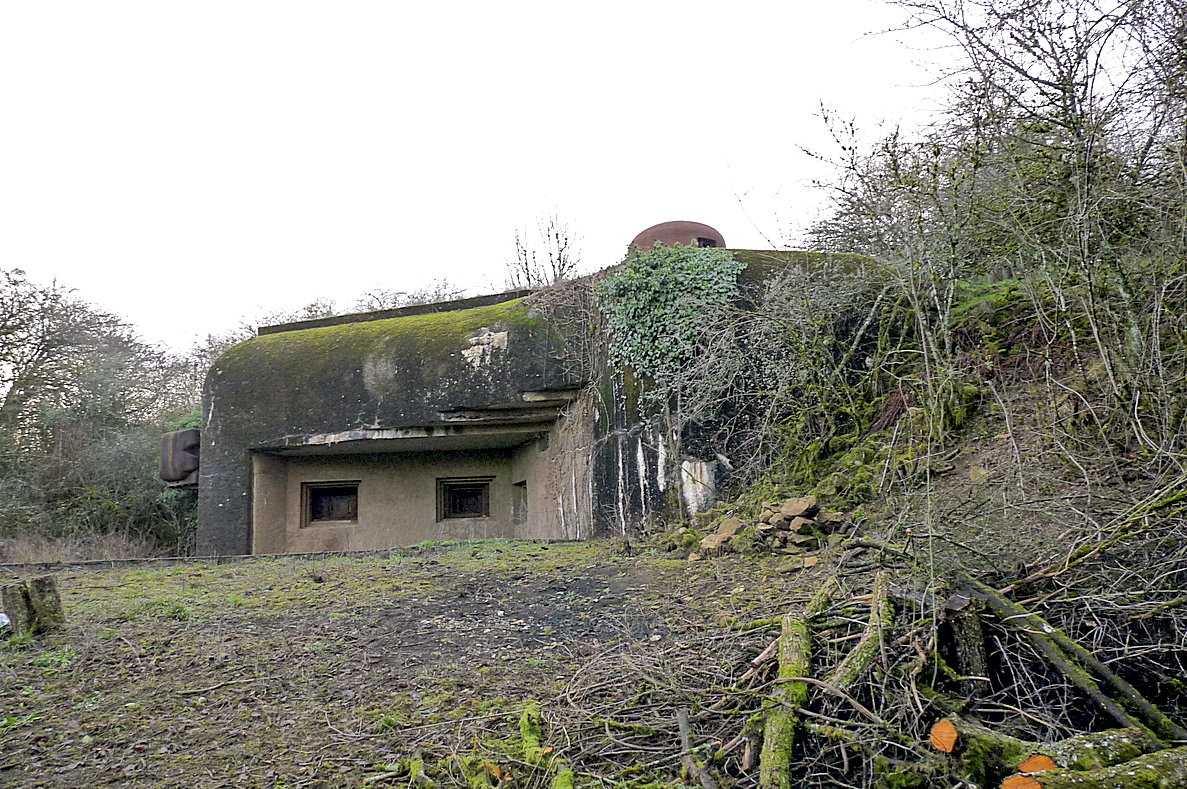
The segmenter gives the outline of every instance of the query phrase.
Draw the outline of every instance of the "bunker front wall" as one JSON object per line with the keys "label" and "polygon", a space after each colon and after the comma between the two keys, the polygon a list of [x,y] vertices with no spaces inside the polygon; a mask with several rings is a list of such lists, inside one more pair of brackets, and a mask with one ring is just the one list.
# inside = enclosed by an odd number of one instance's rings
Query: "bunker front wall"
{"label": "bunker front wall", "polygon": [[[594,532],[602,534],[626,534],[648,520],[676,518],[711,505],[714,494],[728,485],[728,471],[716,462],[716,437],[723,426],[710,419],[686,425],[681,440],[682,457],[662,428],[660,414],[642,405],[640,396],[648,384],[635,377],[629,369],[604,370],[597,383],[597,437],[589,462],[592,479],[590,493]],[[877,278],[873,260],[859,255],[770,250],[730,250],[735,259],[747,265],[738,276],[740,308],[755,309],[770,282],[796,269]]]}
{"label": "bunker front wall", "polygon": [[[314,457],[288,457],[259,453],[253,454],[253,553],[288,553],[372,550],[433,540],[463,540],[497,538],[556,539],[568,536],[557,531],[553,501],[557,494],[548,484],[546,469],[554,459],[549,455],[549,443],[537,438],[518,448],[452,452],[434,452]],[[356,485],[357,511],[352,522],[308,522],[308,493],[320,485],[343,485]],[[486,516],[449,518],[441,510],[441,485],[458,480],[481,480],[490,492]]]}
{"label": "bunker front wall", "polygon": [[[570,389],[555,334],[535,318],[522,298],[474,308],[315,327],[265,334],[235,346],[217,360],[208,374],[204,391],[197,551],[204,555],[230,555],[259,550],[348,549],[404,545],[442,536],[530,534],[525,524],[516,524],[512,511],[516,468],[534,467],[534,479],[547,479],[549,455],[536,442],[550,433],[557,423],[516,425],[516,405],[524,406],[524,393]],[[294,510],[301,485],[324,478],[359,481],[357,526],[317,526],[324,534],[316,538]],[[468,524],[438,523],[435,482],[440,473],[450,477],[491,476],[490,517]],[[421,451],[408,455],[398,451],[399,441],[376,442],[372,451],[362,442],[366,437],[402,435],[420,436]],[[528,510],[544,513],[547,484],[528,485]],[[533,526],[539,536],[565,537],[565,527],[540,520]]]}

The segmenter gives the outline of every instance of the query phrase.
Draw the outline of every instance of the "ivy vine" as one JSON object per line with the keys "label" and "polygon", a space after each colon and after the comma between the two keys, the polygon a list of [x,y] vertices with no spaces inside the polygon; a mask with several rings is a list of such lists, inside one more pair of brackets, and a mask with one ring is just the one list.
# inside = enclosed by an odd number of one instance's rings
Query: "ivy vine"
{"label": "ivy vine", "polygon": [[656,246],[653,250],[633,250],[623,264],[597,286],[599,307],[606,320],[612,361],[630,366],[637,374],[648,377],[661,385],[672,381],[693,358],[701,338],[738,293],[737,276],[745,266],[724,249]]}

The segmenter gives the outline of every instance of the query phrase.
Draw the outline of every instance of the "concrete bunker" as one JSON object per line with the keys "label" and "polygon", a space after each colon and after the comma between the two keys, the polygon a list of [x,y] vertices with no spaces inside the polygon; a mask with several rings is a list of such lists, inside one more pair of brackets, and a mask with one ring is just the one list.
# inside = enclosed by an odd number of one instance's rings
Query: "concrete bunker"
{"label": "concrete bunker", "polygon": [[[542,317],[542,295],[514,293],[261,328],[258,336],[232,348],[215,362],[206,379],[200,449],[198,553],[204,555],[374,550],[444,539],[510,538],[567,540],[628,533],[641,522],[708,507],[720,471],[711,447],[684,438],[684,457],[675,451],[652,414],[639,407],[638,382],[627,369],[573,363],[581,343],[607,342],[604,336],[569,337]],[[866,265],[856,256],[732,249],[729,254],[744,266],[736,280],[745,295],[791,268]],[[589,320],[573,324],[587,332]]]}
{"label": "concrete bunker", "polygon": [[439,305],[262,328],[258,337],[232,348],[210,369],[205,395],[199,492],[200,554],[271,553],[382,549],[432,540],[500,537],[571,539],[582,536],[582,502],[569,499],[567,513],[557,507],[559,471],[575,460],[570,446],[582,427],[564,414],[584,382],[567,379],[555,358],[557,338],[534,317],[519,293]]}

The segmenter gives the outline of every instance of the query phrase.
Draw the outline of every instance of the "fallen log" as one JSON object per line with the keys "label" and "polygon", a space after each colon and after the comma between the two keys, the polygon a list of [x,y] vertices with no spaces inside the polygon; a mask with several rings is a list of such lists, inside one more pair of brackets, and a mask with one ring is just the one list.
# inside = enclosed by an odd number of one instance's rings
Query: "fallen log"
{"label": "fallen log", "polygon": [[774,703],[764,719],[762,748],[759,757],[759,789],[791,789],[790,766],[795,739],[795,731],[799,721],[798,710],[807,703],[807,683],[799,679],[810,674],[811,642],[808,622],[828,606],[836,578],[830,578],[811,600],[802,616],[787,614],[781,619],[781,634],[777,644],[779,681],[773,693]]}
{"label": "fallen log", "polygon": [[[764,719],[763,744],[759,760],[759,786],[763,789],[792,789],[789,769],[795,738],[795,729],[799,721],[797,711],[807,702],[807,684],[801,681],[791,681],[777,686],[774,692],[775,704]],[[797,678],[809,674],[810,652],[810,639],[807,626],[803,619],[789,614],[783,618],[783,631],[779,641],[779,678]]]}
{"label": "fallen log", "polygon": [[951,719],[945,718],[933,725],[930,731],[930,741],[933,747],[944,753],[953,753],[958,740],[958,730]]}
{"label": "fallen log", "polygon": [[958,755],[969,777],[981,785],[991,784],[1012,773],[1035,773],[1044,763],[1050,767],[1083,772],[1099,770],[1128,762],[1140,756],[1158,751],[1162,746],[1144,729],[1118,729],[1073,736],[1053,743],[1042,743],[1020,740],[961,718],[945,718],[932,727],[932,744],[937,750]]}
{"label": "fallen log", "polygon": [[1059,765],[1054,760],[1047,756],[1042,754],[1037,754],[1028,758],[1018,766],[1019,773],[1032,773],[1050,770],[1058,769]]}
{"label": "fallen log", "polygon": [[1058,767],[1082,771],[1094,771],[1124,763],[1143,755],[1157,751],[1161,747],[1147,733],[1139,729],[1112,730],[1075,736],[1053,743],[1037,745],[1033,750],[1033,754],[1049,757]]}
{"label": "fallen log", "polygon": [[1003,789],[1187,789],[1187,746],[1144,755],[1122,763],[1090,772],[1068,769],[1060,769],[1010,776],[1001,783]]}
{"label": "fallen log", "polygon": [[882,571],[876,575],[873,586],[870,615],[867,627],[858,643],[837,666],[826,681],[828,685],[842,692],[847,692],[860,675],[866,670],[880,650],[882,643],[882,633],[892,626],[893,613],[888,596],[888,573]]}
{"label": "fallen log", "polygon": [[986,678],[989,672],[983,629],[977,605],[967,605],[958,610],[950,611],[948,620],[950,624],[957,666],[960,676],[961,694],[968,699],[976,699],[982,696],[987,687]]}

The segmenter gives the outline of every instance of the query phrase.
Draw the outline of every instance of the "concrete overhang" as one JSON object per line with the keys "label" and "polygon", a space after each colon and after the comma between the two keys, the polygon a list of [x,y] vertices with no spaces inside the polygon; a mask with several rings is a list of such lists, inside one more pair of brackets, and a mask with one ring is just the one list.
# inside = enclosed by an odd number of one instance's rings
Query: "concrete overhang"
{"label": "concrete overhang", "polygon": [[438,413],[439,422],[433,425],[392,428],[367,428],[325,433],[288,435],[250,446],[251,451],[284,456],[318,456],[356,454],[406,453],[514,448],[523,445],[548,432],[559,417],[563,408],[579,396],[580,388],[523,392],[521,401],[509,402],[474,408],[456,408]]}
{"label": "concrete overhang", "polygon": [[406,453],[514,448],[525,444],[548,431],[552,419],[510,424],[457,424],[402,428],[349,430],[341,432],[286,436],[251,447],[253,451],[284,456],[315,456],[357,454]]}

